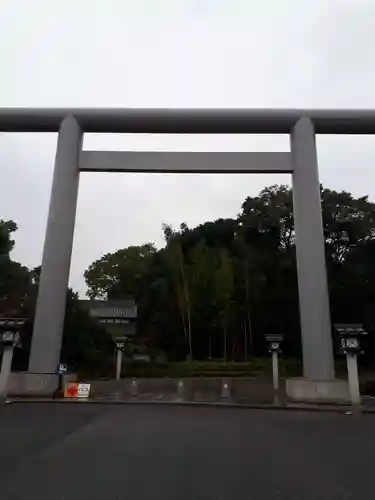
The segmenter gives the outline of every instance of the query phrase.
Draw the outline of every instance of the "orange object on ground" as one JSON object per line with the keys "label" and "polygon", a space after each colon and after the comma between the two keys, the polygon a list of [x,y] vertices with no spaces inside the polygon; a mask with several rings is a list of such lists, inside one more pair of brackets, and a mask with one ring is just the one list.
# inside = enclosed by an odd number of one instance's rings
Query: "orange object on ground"
{"label": "orange object on ground", "polygon": [[68,383],[65,385],[64,396],[66,398],[73,398],[77,397],[78,391],[78,383]]}

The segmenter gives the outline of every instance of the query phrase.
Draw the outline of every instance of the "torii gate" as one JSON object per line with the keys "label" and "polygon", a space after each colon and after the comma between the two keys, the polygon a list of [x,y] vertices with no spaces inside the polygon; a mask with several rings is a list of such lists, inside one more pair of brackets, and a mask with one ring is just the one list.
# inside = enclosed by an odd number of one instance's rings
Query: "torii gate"
{"label": "torii gate", "polygon": [[[347,391],[345,383],[334,379],[334,366],[319,183],[315,134],[375,134],[375,111],[370,110],[216,109],[58,109],[0,108],[0,131],[15,132],[59,132],[49,211],[29,365],[29,373],[45,375],[55,373],[60,356],[78,192],[80,171],[132,172],[227,173],[292,173],[300,317],[302,338],[304,379],[287,381],[287,389],[291,397],[306,399],[344,397]],[[139,152],[81,151],[84,132],[116,133],[231,134],[290,134],[291,152]]]}

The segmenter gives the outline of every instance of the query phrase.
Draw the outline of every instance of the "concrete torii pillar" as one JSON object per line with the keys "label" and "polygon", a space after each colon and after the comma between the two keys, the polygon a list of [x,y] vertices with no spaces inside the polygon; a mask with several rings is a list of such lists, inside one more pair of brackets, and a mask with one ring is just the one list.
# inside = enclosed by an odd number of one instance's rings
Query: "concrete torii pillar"
{"label": "concrete torii pillar", "polygon": [[326,262],[322,220],[320,187],[318,169],[315,133],[313,124],[309,118],[303,117],[297,122],[291,133],[291,149],[293,165],[292,181],[293,185],[293,201],[299,298],[300,315],[304,370],[304,376],[314,380],[330,380],[334,378],[334,369],[328,287],[327,283]]}
{"label": "concrete torii pillar", "polygon": [[295,400],[310,401],[348,401],[349,397],[347,381],[335,379],[334,361],[332,339],[324,238],[323,229],[315,131],[311,118],[303,117],[298,120],[290,133],[293,168],[293,206],[295,229],[298,285],[302,348],[303,352],[303,378],[291,378],[286,381],[286,391],[288,396]]}
{"label": "concrete torii pillar", "polygon": [[68,286],[76,211],[79,181],[79,159],[82,143],[82,132],[76,119],[72,116],[67,116],[62,122],[59,131],[49,210],[42,262],[38,296],[35,315],[29,365],[29,372],[50,374],[55,373],[59,362],[65,313],[66,297]]}

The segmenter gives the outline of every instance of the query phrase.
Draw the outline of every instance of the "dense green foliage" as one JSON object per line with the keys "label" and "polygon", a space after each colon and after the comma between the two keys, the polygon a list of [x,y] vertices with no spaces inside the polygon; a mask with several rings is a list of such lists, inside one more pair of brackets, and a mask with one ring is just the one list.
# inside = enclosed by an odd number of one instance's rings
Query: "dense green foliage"
{"label": "dense green foliage", "polygon": [[[145,352],[145,346],[154,359],[184,360],[189,359],[202,360],[213,359],[245,361],[250,357],[267,355],[263,334],[274,330],[285,334],[284,354],[298,357],[300,353],[300,340],[294,230],[291,188],[284,186],[270,186],[255,197],[248,197],[243,203],[239,215],[234,219],[221,219],[192,228],[183,223],[178,230],[163,224],[165,247],[159,250],[151,243],[126,248],[107,254],[90,265],[85,274],[89,297],[94,298],[119,298],[134,297],[138,304],[138,330],[139,352]],[[375,317],[375,205],[365,197],[355,198],[347,192],[337,192],[321,188],[322,208],[330,294],[332,322],[360,322],[370,331],[367,357],[372,358]],[[15,368],[26,368],[40,269],[30,270],[10,258],[14,243],[11,236],[17,229],[15,222],[0,220],[0,316],[28,317],[29,322],[23,336],[23,348],[16,351]],[[76,294],[68,289],[62,357],[70,366],[100,374],[113,370],[113,342],[107,333],[82,310]],[[190,362],[182,370],[193,374],[204,368]],[[159,363],[160,371],[168,364]]]}
{"label": "dense green foliage", "polygon": [[[221,219],[190,229],[183,223],[176,232],[170,225],[163,225],[166,247],[158,251],[152,244],[126,248],[105,256],[93,263],[84,273],[90,297],[118,298],[133,295],[139,303],[139,334],[153,352],[163,351],[171,359],[184,359],[189,356],[198,359],[222,358],[227,359],[245,359],[250,355],[263,355],[267,352],[262,335],[269,330],[284,333],[286,340],[284,351],[293,355],[300,354],[300,338],[292,194],[288,186],[272,186],[265,189],[256,197],[248,197],[242,205],[241,211],[236,219]],[[375,322],[375,204],[368,201],[367,197],[355,198],[347,192],[337,192],[321,188],[322,208],[330,294],[332,322],[361,322],[372,333]]]}
{"label": "dense green foliage", "polygon": [[[227,362],[223,360],[197,361],[198,360],[145,363],[137,362],[126,360],[123,366],[123,372],[126,376],[144,378],[154,377],[158,378],[169,377],[179,378],[194,377],[250,377],[255,376],[264,377],[268,377],[272,375],[272,362],[269,356],[264,358],[258,357],[247,361]],[[302,361],[291,358],[281,357],[279,364],[280,376],[301,376],[302,372]],[[342,364],[338,363],[340,369]]]}
{"label": "dense green foliage", "polygon": [[[12,233],[17,230],[17,225],[12,221],[0,220],[0,317],[21,317],[29,319],[22,334],[22,348],[15,350],[13,369],[26,369],[28,364],[32,327],[40,273],[40,267],[30,270],[11,259],[10,253],[14,246],[14,242],[11,238]],[[87,311],[80,306],[77,295],[70,288],[67,292],[67,303],[62,351],[61,356],[62,361],[66,361],[71,369],[77,368],[93,373],[108,372],[108,367],[111,363],[114,346],[111,338],[101,326],[90,318]]]}

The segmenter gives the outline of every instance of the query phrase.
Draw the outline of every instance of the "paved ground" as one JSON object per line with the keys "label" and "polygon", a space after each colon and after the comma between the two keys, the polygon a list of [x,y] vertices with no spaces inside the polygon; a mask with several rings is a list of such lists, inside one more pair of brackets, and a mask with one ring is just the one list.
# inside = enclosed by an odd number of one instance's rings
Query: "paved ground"
{"label": "paved ground", "polygon": [[7,500],[237,500],[280,499],[287,500],[369,500],[374,498],[373,466],[375,453],[375,417],[316,413],[166,406],[119,406],[88,404],[84,402],[79,404],[27,403],[7,405],[0,409],[0,500]]}
{"label": "paved ground", "polygon": [[[232,378],[208,377],[195,377],[180,379],[164,377],[165,378],[140,378],[136,379],[124,378],[119,381],[113,380],[97,380],[91,382],[91,388],[90,397],[97,400],[106,401],[110,400],[164,401],[213,402],[218,402],[224,400],[239,403],[268,404],[272,403],[274,395],[271,378],[262,377],[244,377]],[[279,398],[285,402],[285,381],[281,379]]]}

